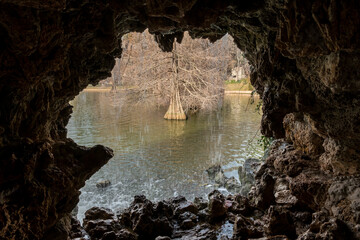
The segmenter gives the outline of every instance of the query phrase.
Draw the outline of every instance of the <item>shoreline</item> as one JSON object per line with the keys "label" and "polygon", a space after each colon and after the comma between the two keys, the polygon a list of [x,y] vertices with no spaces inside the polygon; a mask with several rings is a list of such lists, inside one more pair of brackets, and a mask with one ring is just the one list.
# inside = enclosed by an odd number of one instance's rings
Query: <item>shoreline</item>
{"label": "shoreline", "polygon": [[[227,94],[242,94],[251,95],[252,91],[248,91],[234,90],[229,91],[231,90],[225,90],[224,93]],[[257,93],[254,94],[257,95]]]}
{"label": "shoreline", "polygon": [[[109,92],[112,90],[109,88],[86,88],[82,90],[85,92]],[[225,90],[224,93],[227,94],[236,94],[251,95],[252,91],[231,90],[232,91]],[[116,91],[122,91],[120,90],[122,89],[118,90]],[[258,95],[256,92],[255,95]]]}
{"label": "shoreline", "polygon": [[86,88],[81,91],[88,92],[110,92],[111,90],[111,88]]}

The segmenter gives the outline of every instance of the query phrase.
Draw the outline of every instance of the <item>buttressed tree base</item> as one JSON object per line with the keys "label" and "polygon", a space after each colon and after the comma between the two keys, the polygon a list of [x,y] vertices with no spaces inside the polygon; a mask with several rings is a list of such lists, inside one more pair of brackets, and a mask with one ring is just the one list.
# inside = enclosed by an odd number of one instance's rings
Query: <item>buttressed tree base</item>
{"label": "buttressed tree base", "polygon": [[[242,209],[257,209],[257,215],[262,224],[257,237],[281,235],[294,239],[359,239],[360,215],[360,2],[356,0],[308,0],[263,0],[243,1],[221,0],[193,0],[181,1],[161,0],[85,1],[75,0],[0,0],[0,226],[0,239],[66,239],[71,232],[70,213],[79,200],[79,190],[88,178],[112,157],[112,150],[100,145],[89,148],[79,146],[67,137],[66,126],[72,110],[69,102],[85,87],[109,76],[116,59],[121,57],[121,37],[131,31],[143,31],[148,28],[164,51],[171,51],[174,39],[180,39],[185,30],[194,38],[204,37],[214,41],[229,33],[252,65],[251,81],[263,102],[262,134],[278,139],[265,162],[257,174],[255,187],[248,197]],[[234,236],[248,238],[256,223],[247,220],[246,214],[238,212],[235,221]],[[210,212],[218,216],[225,213],[209,204]],[[113,230],[117,237],[121,233]]]}

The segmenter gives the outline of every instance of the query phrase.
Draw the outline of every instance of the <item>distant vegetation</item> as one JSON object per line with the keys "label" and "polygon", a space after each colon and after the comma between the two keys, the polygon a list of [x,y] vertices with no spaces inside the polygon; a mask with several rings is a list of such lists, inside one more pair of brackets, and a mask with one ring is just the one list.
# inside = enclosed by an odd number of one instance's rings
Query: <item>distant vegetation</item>
{"label": "distant vegetation", "polygon": [[254,89],[255,88],[251,85],[250,80],[249,78],[242,78],[238,81],[234,80],[227,80],[225,83],[225,91],[253,91]]}
{"label": "distant vegetation", "polygon": [[209,110],[217,108],[221,104],[224,90],[235,91],[249,91],[253,89],[249,80],[250,67],[242,52],[235,45],[230,35],[226,35],[221,39],[213,43],[206,39],[192,39],[187,32],[181,40],[181,44],[175,42],[172,52],[164,52],[160,50],[152,35],[146,31],[142,33],[129,33],[122,38],[122,58],[117,60],[111,77],[100,82],[99,87],[111,87],[112,91],[127,90],[118,95],[126,102],[170,107],[166,118],[184,119],[188,112],[194,110]]}

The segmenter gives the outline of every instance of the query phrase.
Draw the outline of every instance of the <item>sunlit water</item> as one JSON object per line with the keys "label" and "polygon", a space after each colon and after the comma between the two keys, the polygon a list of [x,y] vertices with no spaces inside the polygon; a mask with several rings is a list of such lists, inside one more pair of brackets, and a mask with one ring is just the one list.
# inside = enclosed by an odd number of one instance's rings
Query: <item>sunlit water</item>
{"label": "sunlit water", "polygon": [[[171,121],[162,119],[167,109],[147,109],[141,106],[125,107],[121,105],[113,94],[106,92],[83,92],[70,103],[74,106],[73,113],[68,125],[68,136],[80,145],[90,146],[101,144],[114,149],[114,157],[86,182],[85,186],[81,190],[78,218],[82,219],[86,210],[94,206],[102,206],[116,210],[128,207],[134,195],[142,194],[151,200],[160,200],[182,195],[191,200],[196,196],[205,196],[214,189],[207,176],[206,169],[215,164],[221,164],[227,176],[237,176],[237,168],[249,157],[261,157],[263,152],[253,139],[259,128],[260,122],[260,115],[254,111],[255,105],[248,105],[248,95],[225,95],[223,109],[214,113],[193,115],[186,121]],[[111,186],[105,189],[98,189],[95,184],[102,180],[110,180]]]}

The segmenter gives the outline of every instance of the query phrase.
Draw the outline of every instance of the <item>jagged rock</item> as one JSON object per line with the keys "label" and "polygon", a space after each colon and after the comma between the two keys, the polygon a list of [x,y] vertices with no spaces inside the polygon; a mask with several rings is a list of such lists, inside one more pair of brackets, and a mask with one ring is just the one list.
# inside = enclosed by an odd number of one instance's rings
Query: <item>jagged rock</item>
{"label": "jagged rock", "polygon": [[233,238],[236,239],[261,238],[264,234],[264,228],[260,225],[256,226],[252,220],[244,217],[240,215],[238,215],[235,220]]}
{"label": "jagged rock", "polygon": [[242,190],[242,186],[241,185],[238,181],[238,180],[234,179],[236,178],[232,176],[233,177],[231,177],[226,180],[224,185],[227,190],[232,193],[238,193]]}
{"label": "jagged rock", "polygon": [[182,213],[181,216],[180,214],[178,218],[180,221],[189,220],[190,220],[194,222],[197,222],[197,218],[198,219],[197,215],[190,212],[186,212]]}
{"label": "jagged rock", "polygon": [[210,179],[215,179],[215,177],[218,173],[223,172],[223,171],[220,164],[217,164],[210,167],[211,168],[206,169],[206,173],[207,172]]}
{"label": "jagged rock", "polygon": [[226,177],[222,168],[221,165],[217,164],[216,164],[207,169],[206,172],[208,173],[209,179],[215,182],[219,187],[223,187],[228,178]]}
{"label": "jagged rock", "polygon": [[172,217],[172,212],[166,207],[167,205],[163,203],[159,203],[155,205],[144,196],[135,196],[134,200],[128,209],[124,211],[120,216],[118,216],[120,223],[129,228],[139,236],[139,239],[143,239],[154,238],[158,236],[170,236],[173,230],[173,226],[170,221]]}
{"label": "jagged rock", "polygon": [[193,228],[196,224],[193,220],[189,219],[185,219],[180,225],[182,229],[189,229]]}
{"label": "jagged rock", "polygon": [[195,206],[200,210],[204,210],[203,209],[207,208],[208,204],[208,201],[204,199],[201,197],[195,197],[194,202]]}
{"label": "jagged rock", "polygon": [[240,180],[243,184],[248,182],[253,183],[255,179],[254,176],[261,164],[261,161],[258,159],[252,158],[249,158],[245,159],[243,167],[239,167],[238,171],[239,177]]}
{"label": "jagged rock", "polygon": [[290,113],[284,117],[284,126],[286,134],[286,140],[293,143],[295,148],[301,149],[303,153],[312,158],[316,158],[317,157],[324,152],[323,143],[324,139],[320,136],[314,133],[312,129],[311,125],[307,119],[307,117],[299,113]]}
{"label": "jagged rock", "polygon": [[331,173],[338,175],[354,175],[360,172],[360,164],[358,160],[360,158],[360,154],[357,150],[348,147],[343,144],[340,140],[331,138],[326,138],[323,145],[326,152],[322,154],[319,159],[321,169],[326,172]]}
{"label": "jagged rock", "polygon": [[121,229],[116,235],[116,239],[119,240],[136,240],[138,239],[138,235],[126,229]]}
{"label": "jagged rock", "polygon": [[265,232],[270,236],[281,235],[285,235],[289,238],[292,239],[296,237],[296,229],[295,229],[293,221],[291,217],[290,211],[284,208],[280,207],[271,206],[268,211],[269,222],[268,223],[265,227]]}
{"label": "jagged rock", "polygon": [[291,214],[292,221],[293,219],[295,229],[296,231],[296,235],[298,235],[298,236],[307,231],[309,228],[312,221],[312,212],[310,211],[301,211],[301,209],[297,210],[299,211],[293,211],[289,214]]}
{"label": "jagged rock", "polygon": [[259,168],[261,164],[261,161],[257,159],[251,158],[245,159],[244,166],[239,166],[238,171],[239,179],[241,183],[241,188],[239,192],[243,195],[245,196],[249,193],[252,186],[254,185],[255,181],[255,174]]}
{"label": "jagged rock", "polygon": [[188,212],[196,214],[198,211],[197,207],[192,202],[188,201],[183,201],[179,203],[178,203],[175,209],[174,215],[179,215],[183,213]]}
{"label": "jagged rock", "polygon": [[93,207],[85,212],[85,220],[94,220],[101,219],[103,220],[114,219],[114,213],[109,209],[105,208]]}
{"label": "jagged rock", "polygon": [[220,186],[224,186],[226,182],[227,179],[223,171],[222,170],[220,171],[216,174],[214,179],[215,183],[219,185]]}
{"label": "jagged rock", "polygon": [[201,224],[199,225],[198,225],[189,230],[185,230],[174,233],[172,237],[174,239],[179,239],[184,240],[188,239],[201,240],[216,240],[217,238],[216,230],[211,227],[210,225],[206,224]]}
{"label": "jagged rock", "polygon": [[228,191],[235,194],[241,192],[243,188],[242,189],[241,183],[236,180],[235,177],[229,177],[231,178],[226,177],[220,165],[215,165],[206,170],[208,174],[210,180],[214,181],[219,190],[222,186],[223,187]]}
{"label": "jagged rock", "polygon": [[86,239],[91,237],[89,236],[81,225],[79,221],[73,217],[71,219],[71,229],[69,234],[69,238],[72,239]]}
{"label": "jagged rock", "polygon": [[56,240],[60,240],[65,239],[69,236],[72,229],[72,222],[70,214],[66,215],[68,216],[65,216],[58,221],[53,228],[45,233],[44,238],[52,239]]}
{"label": "jagged rock", "polygon": [[[263,175],[258,176],[255,192],[254,198],[253,199],[254,203],[257,207],[261,209],[265,209],[269,207],[270,205],[274,203],[275,199],[274,194],[274,189],[275,181],[270,170],[271,169],[265,169]],[[263,165],[264,169],[266,165]]]}
{"label": "jagged rock", "polygon": [[160,201],[154,205],[154,210],[155,214],[163,215],[168,218],[170,219],[174,214],[174,210],[172,205],[169,202],[165,201]]}
{"label": "jagged rock", "polygon": [[322,174],[317,171],[311,172],[303,173],[298,176],[290,181],[290,186],[291,194],[298,199],[298,203],[317,212],[324,204],[327,196],[327,190],[329,186],[328,180]]}
{"label": "jagged rock", "polygon": [[298,199],[294,196],[292,195],[290,190],[289,187],[289,183],[283,178],[278,178],[275,183],[274,190],[274,192],[275,202],[279,204],[286,204],[294,206],[297,204]]}
{"label": "jagged rock", "polygon": [[78,205],[76,205],[76,207],[71,211],[71,215],[72,217],[76,218],[78,213]]}
{"label": "jagged rock", "polygon": [[315,239],[356,239],[354,234],[345,223],[338,219],[334,218],[332,218],[327,222],[323,223],[320,227],[319,231],[315,234]]}
{"label": "jagged rock", "polygon": [[84,228],[89,235],[90,235],[91,239],[100,239],[104,240],[107,239],[111,239],[111,237],[116,235],[115,232],[120,231],[121,227],[116,218],[113,212],[112,213],[110,209],[94,207],[85,212],[85,217],[83,223]]}
{"label": "jagged rock", "polygon": [[226,216],[227,210],[225,206],[225,198],[219,191],[215,190],[209,194],[209,216],[212,221],[216,221]]}

